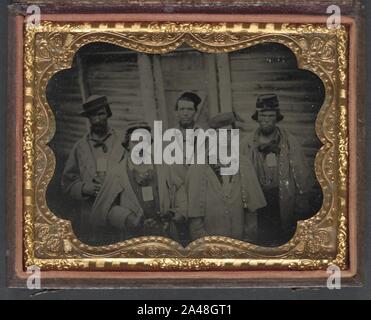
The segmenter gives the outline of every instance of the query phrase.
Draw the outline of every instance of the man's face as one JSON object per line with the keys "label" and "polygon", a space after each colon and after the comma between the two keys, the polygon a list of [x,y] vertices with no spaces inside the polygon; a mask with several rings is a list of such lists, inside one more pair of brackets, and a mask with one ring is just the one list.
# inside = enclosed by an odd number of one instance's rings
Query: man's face
{"label": "man's face", "polygon": [[[215,171],[219,171],[221,167],[226,167],[229,165],[224,165],[221,163],[220,154],[220,150],[221,148],[225,150],[229,156],[230,154],[231,156],[231,146],[232,132],[233,126],[231,125],[224,125],[226,126],[221,126],[216,129],[217,138],[216,141],[216,145],[211,146],[211,154],[213,154],[217,159],[218,164],[210,164],[210,165]],[[209,163],[209,158],[210,142],[208,138],[205,142],[205,149],[207,153],[207,163]],[[222,139],[221,136],[221,130],[227,130],[226,139]],[[223,135],[224,137],[224,132]]]}
{"label": "man's face", "polygon": [[103,134],[107,131],[108,125],[108,114],[106,108],[102,108],[92,112],[89,116],[89,120],[91,125],[91,129],[93,133],[99,134]]}
{"label": "man's face", "polygon": [[180,100],[178,103],[177,115],[179,122],[182,127],[186,127],[192,125],[194,121],[194,117],[196,113],[195,107],[193,102],[189,101]]}
{"label": "man's face", "polygon": [[263,111],[258,113],[258,122],[260,126],[261,130],[263,134],[269,134],[273,133],[276,127],[277,121],[277,115],[276,111]]}

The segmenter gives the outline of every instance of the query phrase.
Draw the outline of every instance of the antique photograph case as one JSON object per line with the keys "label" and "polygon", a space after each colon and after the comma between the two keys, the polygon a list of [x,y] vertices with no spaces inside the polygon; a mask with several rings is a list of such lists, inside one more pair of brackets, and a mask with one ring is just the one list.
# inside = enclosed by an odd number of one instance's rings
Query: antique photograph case
{"label": "antique photograph case", "polygon": [[[326,284],[328,267],[336,266],[349,280],[357,275],[357,168],[350,151],[357,143],[355,85],[353,77],[356,68],[355,21],[344,16],[340,28],[329,28],[324,18],[311,16],[197,15],[176,16],[171,14],[77,15],[70,18],[62,14],[49,14],[37,25],[28,25],[22,16],[14,18],[16,33],[16,90],[19,94],[14,102],[22,134],[13,151],[24,159],[13,166],[16,174],[15,189],[13,255],[9,265],[15,272],[13,283],[19,286],[29,267],[39,267],[48,287],[68,287],[64,280],[69,279],[71,287],[95,285],[103,287],[179,285],[208,287],[216,278],[224,286],[243,286],[278,283]],[[136,163],[136,159],[149,155],[146,163]],[[199,148],[205,150],[205,163],[199,162],[203,155]]]}

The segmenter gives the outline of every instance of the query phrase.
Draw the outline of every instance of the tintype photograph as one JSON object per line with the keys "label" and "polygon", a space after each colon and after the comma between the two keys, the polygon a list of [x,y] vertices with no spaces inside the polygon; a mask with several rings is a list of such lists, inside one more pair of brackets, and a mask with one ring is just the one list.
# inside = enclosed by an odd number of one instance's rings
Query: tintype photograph
{"label": "tintype photograph", "polygon": [[358,223],[357,164],[350,150],[356,148],[358,139],[356,92],[355,82],[354,21],[346,16],[337,27],[331,27],[319,16],[192,15],[129,13],[125,15],[63,15],[44,15],[38,25],[28,25],[23,17],[16,17],[14,21],[17,38],[14,58],[15,116],[14,151],[23,161],[14,163],[14,199],[10,205],[10,220],[14,227],[10,266],[25,278],[27,269],[35,267],[46,273],[48,285],[67,286],[63,279],[72,279],[73,286],[89,283],[98,286],[213,286],[217,283],[226,286],[264,285],[285,277],[285,283],[325,283],[328,268],[335,267],[350,279],[357,273]]}
{"label": "tintype photograph", "polygon": [[[42,289],[119,289],[161,289],[185,289],[193,299],[193,289],[320,288],[336,289],[364,284],[366,239],[365,208],[365,59],[365,2],[361,0],[217,0],[128,0],[86,1],[16,0],[9,7],[8,91],[5,104],[7,139],[3,152],[6,159],[6,244],[7,282],[9,287]],[[217,291],[222,299],[225,291]]]}
{"label": "tintype photograph", "polygon": [[[154,236],[172,239],[185,247],[194,241],[207,237],[225,237],[264,247],[279,247],[289,242],[296,232],[298,222],[312,218],[321,208],[323,200],[322,190],[315,175],[315,158],[322,145],[315,131],[316,118],[325,100],[325,87],[319,76],[312,72],[300,68],[295,54],[283,44],[270,42],[227,53],[204,53],[185,44],[171,52],[163,54],[148,54],[111,44],[97,43],[88,44],[76,52],[71,68],[56,73],[47,84],[46,97],[55,118],[56,132],[48,145],[53,150],[56,160],[55,172],[46,192],[47,204],[51,211],[60,218],[71,221],[74,234],[83,243],[95,246],[109,245],[135,238]],[[175,161],[151,161],[135,163],[133,151],[140,141],[131,135],[138,130],[145,130],[150,133],[150,149],[154,151],[153,145],[161,145],[163,160],[168,156]],[[238,136],[236,169],[223,174],[221,168],[231,167],[231,130]],[[198,148],[206,147],[204,162],[198,162]],[[226,132],[224,160],[222,154],[223,145],[220,132]],[[193,141],[187,140],[189,130],[194,130],[195,134]],[[160,139],[166,130],[175,135]],[[160,123],[160,136],[154,133]],[[217,161],[209,161],[213,154]],[[187,147],[196,147],[189,153]],[[210,146],[216,141],[216,149]],[[154,160],[153,151],[149,157]]]}

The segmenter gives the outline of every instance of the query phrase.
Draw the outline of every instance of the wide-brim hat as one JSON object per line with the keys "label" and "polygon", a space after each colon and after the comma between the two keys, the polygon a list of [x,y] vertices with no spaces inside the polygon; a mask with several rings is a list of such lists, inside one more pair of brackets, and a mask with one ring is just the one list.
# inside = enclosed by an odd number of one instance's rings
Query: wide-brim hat
{"label": "wide-brim hat", "polygon": [[259,112],[270,111],[276,111],[277,113],[277,120],[278,122],[283,121],[284,117],[281,113],[279,105],[279,100],[277,95],[275,94],[263,94],[258,96],[256,104],[256,111],[252,117],[253,120],[258,121],[258,118]]}
{"label": "wide-brim hat", "polygon": [[83,107],[84,111],[80,112],[80,116],[87,117],[89,117],[92,113],[102,108],[106,108],[109,117],[113,116],[106,96],[92,95],[83,103]]}
{"label": "wide-brim hat", "polygon": [[218,129],[226,126],[233,125],[236,123],[236,117],[234,112],[228,112],[226,113],[220,113],[216,115],[209,119],[209,124],[210,128],[214,129]]}

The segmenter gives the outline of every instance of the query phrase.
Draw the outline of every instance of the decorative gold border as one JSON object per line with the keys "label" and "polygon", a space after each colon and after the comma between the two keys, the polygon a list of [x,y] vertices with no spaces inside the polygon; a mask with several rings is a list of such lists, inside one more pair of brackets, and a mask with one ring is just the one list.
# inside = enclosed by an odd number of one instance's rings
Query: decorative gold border
{"label": "decorative gold border", "polygon": [[[24,109],[24,262],[25,266],[37,265],[43,270],[229,270],[323,270],[333,263],[345,271],[348,266],[347,194],[348,184],[348,113],[347,109],[348,61],[348,30],[343,26],[339,29],[329,29],[323,25],[232,23],[65,23],[43,22],[40,26],[26,26],[25,32]],[[53,152],[47,145],[55,133],[55,119],[46,99],[46,86],[51,77],[59,71],[71,67],[74,55],[81,47],[92,42],[107,42],[145,53],[168,53],[185,43],[200,51],[211,53],[230,52],[266,42],[278,42],[290,48],[297,57],[299,68],[310,70],[319,76],[325,85],[326,98],[316,120],[316,132],[323,145],[316,158],[315,164],[316,174],[324,193],[324,201],[320,212],[310,220],[300,222],[295,237],[287,244],[279,248],[264,248],[222,237],[209,237],[195,241],[185,248],[167,238],[143,237],[104,247],[87,246],[74,237],[70,222],[57,218],[48,208],[46,202],[46,189],[55,171],[55,160]]]}

